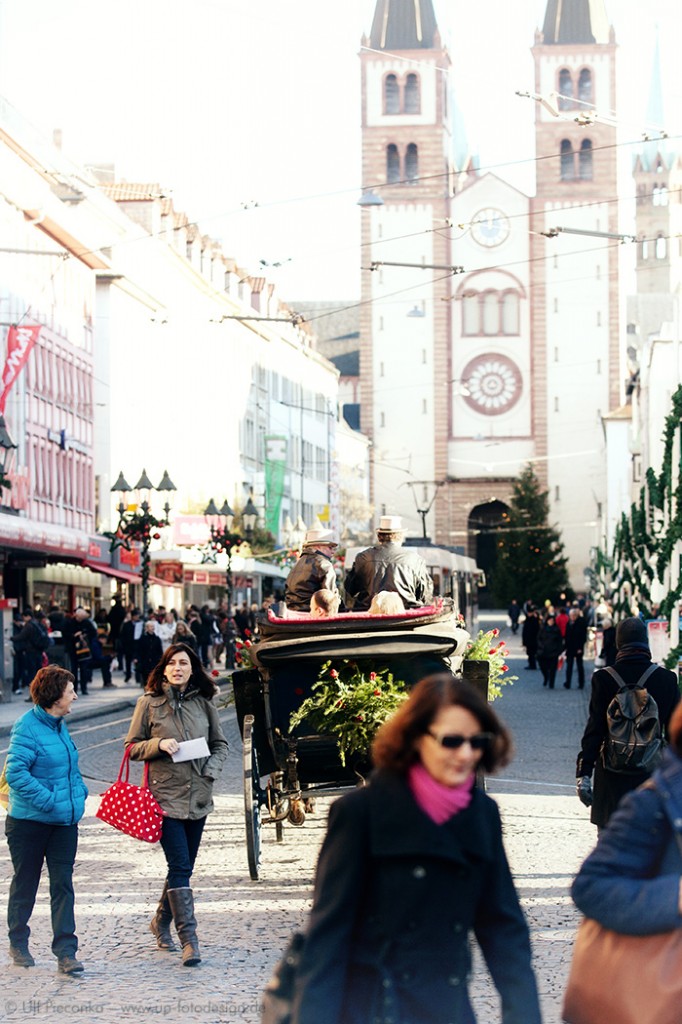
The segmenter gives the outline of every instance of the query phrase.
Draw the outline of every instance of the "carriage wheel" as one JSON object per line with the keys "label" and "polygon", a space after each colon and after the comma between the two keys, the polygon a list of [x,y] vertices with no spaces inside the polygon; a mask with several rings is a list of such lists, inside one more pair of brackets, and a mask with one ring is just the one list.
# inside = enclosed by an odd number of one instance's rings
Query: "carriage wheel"
{"label": "carriage wheel", "polygon": [[261,836],[261,793],[257,754],[253,744],[252,738],[254,718],[251,714],[244,717],[243,734],[243,762],[246,840],[249,871],[252,880],[258,880],[259,876]]}

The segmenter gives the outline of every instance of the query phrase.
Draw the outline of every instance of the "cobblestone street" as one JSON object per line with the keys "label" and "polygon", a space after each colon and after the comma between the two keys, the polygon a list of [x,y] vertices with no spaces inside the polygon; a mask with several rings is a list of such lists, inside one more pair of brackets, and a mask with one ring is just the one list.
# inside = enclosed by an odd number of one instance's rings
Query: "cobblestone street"
{"label": "cobblestone street", "polygon": [[[261,881],[250,882],[245,851],[240,740],[232,711],[225,720],[231,748],[228,768],[216,798],[216,810],[209,819],[195,872],[198,928],[204,960],[196,970],[180,967],[180,955],[158,952],[148,926],[162,883],[165,862],[161,850],[125,837],[93,818],[98,799],[91,795],[81,829],[75,879],[77,925],[86,973],[78,978],[59,976],[51,950],[46,881],[42,884],[33,918],[31,946],[38,965],[30,971],[7,965],[0,1001],[0,1018],[9,1021],[65,1020],[91,1022],[146,1021],[161,1017],[201,1024],[256,1024],[259,1020],[259,997],[271,969],[292,930],[303,924],[309,904],[312,875],[330,798],[318,798],[315,812],[299,830],[286,825],[283,844],[275,844],[274,830],[264,829]],[[597,836],[575,795],[572,782],[574,761],[585,715],[588,691],[543,690],[538,673],[523,673],[521,658],[513,657],[509,666],[520,678],[496,706],[513,730],[518,755],[500,778],[490,782],[489,791],[501,806],[510,861],[532,930],[534,953],[546,1024],[559,1024],[561,1000],[577,918],[568,893],[570,879]],[[483,967],[477,962],[472,990],[480,1024],[499,1021],[499,1011]],[[3,931],[11,865],[4,844],[0,865]],[[513,654],[519,654],[518,638],[510,638]]]}

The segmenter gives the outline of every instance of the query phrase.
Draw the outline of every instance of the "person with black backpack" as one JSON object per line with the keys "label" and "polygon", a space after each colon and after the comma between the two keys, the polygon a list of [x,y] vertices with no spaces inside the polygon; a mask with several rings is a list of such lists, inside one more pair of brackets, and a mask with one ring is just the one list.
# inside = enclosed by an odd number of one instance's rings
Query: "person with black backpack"
{"label": "person with black backpack", "polygon": [[614,667],[598,669],[592,677],[589,714],[576,764],[577,794],[582,803],[591,808],[590,819],[601,831],[625,794],[639,787],[657,769],[667,737],[670,718],[680,699],[677,678],[674,673],[652,663],[645,624],[640,618],[633,617],[621,620],[616,629],[616,662]]}

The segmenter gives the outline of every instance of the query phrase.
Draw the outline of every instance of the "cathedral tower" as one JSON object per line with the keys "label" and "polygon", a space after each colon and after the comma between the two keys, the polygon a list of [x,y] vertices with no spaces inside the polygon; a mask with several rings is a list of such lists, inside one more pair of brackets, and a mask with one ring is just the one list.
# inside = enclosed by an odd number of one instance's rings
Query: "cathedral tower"
{"label": "cathedral tower", "polygon": [[535,64],[537,188],[531,216],[531,260],[533,268],[533,310],[532,327],[534,422],[538,462],[549,490],[551,519],[561,527],[573,586],[582,586],[582,569],[590,564],[590,549],[603,541],[605,503],[605,451],[601,417],[621,404],[622,390],[619,290],[621,252],[617,170],[616,46],[614,33],[607,20],[604,0],[548,0],[542,32],[537,33],[533,53]]}
{"label": "cathedral tower", "polygon": [[451,158],[449,57],[441,41],[431,0],[377,0],[370,36],[364,39],[361,55],[362,95],[362,209],[361,426],[372,442],[372,499],[377,517],[384,513],[401,513],[408,529],[419,536],[424,521],[432,538],[436,532],[435,507],[420,519],[417,510],[427,508],[437,483],[447,475],[449,347],[451,277],[449,273],[450,245],[446,228],[452,184]]}

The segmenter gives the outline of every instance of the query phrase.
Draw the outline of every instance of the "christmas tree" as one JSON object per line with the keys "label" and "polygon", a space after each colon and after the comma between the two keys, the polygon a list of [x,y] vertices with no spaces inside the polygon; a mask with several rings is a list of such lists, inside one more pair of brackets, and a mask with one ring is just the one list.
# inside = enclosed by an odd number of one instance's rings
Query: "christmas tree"
{"label": "christmas tree", "polygon": [[512,597],[522,602],[529,599],[540,605],[548,598],[554,601],[567,586],[566,559],[558,530],[548,525],[548,491],[543,491],[530,463],[521,473],[514,485],[509,514],[506,525],[500,530],[497,541],[497,564],[495,570],[495,597],[505,608]]}

